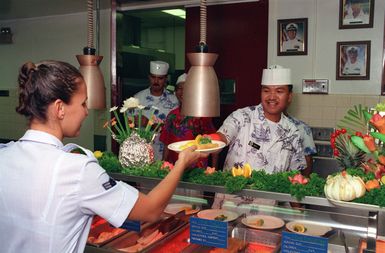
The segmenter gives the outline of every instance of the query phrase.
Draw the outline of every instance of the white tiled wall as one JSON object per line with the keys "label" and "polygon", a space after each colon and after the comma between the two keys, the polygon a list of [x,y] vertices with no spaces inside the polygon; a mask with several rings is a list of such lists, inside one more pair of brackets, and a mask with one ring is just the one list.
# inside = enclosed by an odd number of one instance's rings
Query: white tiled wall
{"label": "white tiled wall", "polygon": [[359,104],[369,107],[374,107],[377,103],[384,102],[385,98],[381,96],[367,95],[353,95],[331,94],[326,95],[294,93],[293,100],[288,111],[293,116],[303,121],[313,127],[336,127],[337,123],[345,116],[348,110]]}

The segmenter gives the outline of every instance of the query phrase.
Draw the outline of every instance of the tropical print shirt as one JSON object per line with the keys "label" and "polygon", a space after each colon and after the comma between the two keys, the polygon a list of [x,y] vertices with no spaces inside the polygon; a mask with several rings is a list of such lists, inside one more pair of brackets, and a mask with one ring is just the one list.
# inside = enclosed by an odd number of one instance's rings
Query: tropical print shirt
{"label": "tropical print shirt", "polygon": [[295,125],[298,129],[300,134],[303,141],[303,147],[305,155],[308,156],[313,155],[317,153],[316,147],[314,142],[311,129],[307,124],[300,120],[289,115],[288,114],[288,119],[295,124]]}
{"label": "tropical print shirt", "polygon": [[[215,133],[216,130],[212,122],[211,118],[204,118],[185,116],[181,115],[181,108],[179,107],[170,112],[167,117],[165,123],[162,128],[160,136],[160,141],[167,145],[175,142],[194,139],[199,134],[204,134]],[[170,150],[168,161],[174,164],[178,158],[178,154],[174,151]],[[207,167],[207,159],[200,161],[197,166],[205,168]]]}
{"label": "tropical print shirt", "polygon": [[[144,111],[143,110],[143,115],[150,119],[152,113],[151,106],[159,109],[155,111],[154,115],[161,120],[165,120],[167,115],[172,109],[176,108],[179,104],[178,100],[174,94],[167,90],[165,90],[161,96],[153,96],[150,91],[150,88],[144,89],[133,96],[138,99],[140,104],[146,107]],[[153,146],[154,150],[154,155],[156,160],[161,160],[162,158],[164,146],[159,140],[159,135],[154,140]]]}
{"label": "tropical print shirt", "polygon": [[269,173],[273,173],[292,170],[301,170],[306,168],[306,162],[299,131],[295,125],[285,116],[281,114],[281,119],[277,124],[266,119],[263,110],[262,105],[256,105],[239,109],[231,114],[224,122],[218,131],[225,135],[229,144],[229,149],[224,166],[224,170],[229,170],[234,166],[242,165],[248,162],[254,170],[258,170],[262,169]]}

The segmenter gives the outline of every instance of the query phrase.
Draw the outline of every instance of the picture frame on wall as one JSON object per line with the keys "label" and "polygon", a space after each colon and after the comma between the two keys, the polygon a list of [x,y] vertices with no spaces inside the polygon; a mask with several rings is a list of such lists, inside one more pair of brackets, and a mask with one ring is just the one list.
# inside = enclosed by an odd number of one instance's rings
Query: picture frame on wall
{"label": "picture frame on wall", "polygon": [[277,55],[280,56],[305,55],[307,55],[308,47],[308,18],[299,18],[295,19],[285,19],[277,20],[278,30],[277,28],[278,33],[277,35],[278,47],[277,45],[278,50]]}
{"label": "picture frame on wall", "polygon": [[371,41],[346,41],[344,42],[337,42],[336,73],[336,80],[370,80],[370,57]]}
{"label": "picture frame on wall", "polygon": [[373,28],[374,10],[374,4],[375,0],[340,0],[339,13],[339,29],[344,29],[367,28]]}

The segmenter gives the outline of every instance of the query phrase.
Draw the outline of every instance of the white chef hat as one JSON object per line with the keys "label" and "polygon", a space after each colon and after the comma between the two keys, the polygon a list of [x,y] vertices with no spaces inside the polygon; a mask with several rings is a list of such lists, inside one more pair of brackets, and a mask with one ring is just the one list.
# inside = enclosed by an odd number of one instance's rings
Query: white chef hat
{"label": "white chef hat", "polygon": [[268,69],[264,69],[263,71],[261,84],[266,86],[281,85],[288,85],[292,84],[291,81],[291,70],[287,68],[285,68],[279,65],[270,65]]}
{"label": "white chef hat", "polygon": [[288,31],[293,30],[298,30],[298,25],[294,23],[289,23],[286,27],[287,32]]}
{"label": "white chef hat", "polygon": [[167,62],[159,61],[151,61],[150,64],[150,73],[154,75],[156,75],[163,76],[168,74],[169,64]]}
{"label": "white chef hat", "polygon": [[178,86],[178,84],[182,83],[180,82],[185,82],[186,80],[187,75],[188,74],[184,73],[178,77],[176,82],[176,86]]}

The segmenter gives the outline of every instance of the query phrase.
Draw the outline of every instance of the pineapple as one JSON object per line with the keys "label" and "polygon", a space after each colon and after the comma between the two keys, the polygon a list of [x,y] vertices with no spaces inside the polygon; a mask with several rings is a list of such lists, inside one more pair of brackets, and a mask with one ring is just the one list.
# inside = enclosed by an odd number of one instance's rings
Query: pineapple
{"label": "pineapple", "polygon": [[366,154],[355,146],[350,139],[350,135],[343,133],[341,133],[335,137],[335,142],[334,155],[337,160],[339,164],[342,168],[355,168],[360,167],[363,162],[365,162]]}

